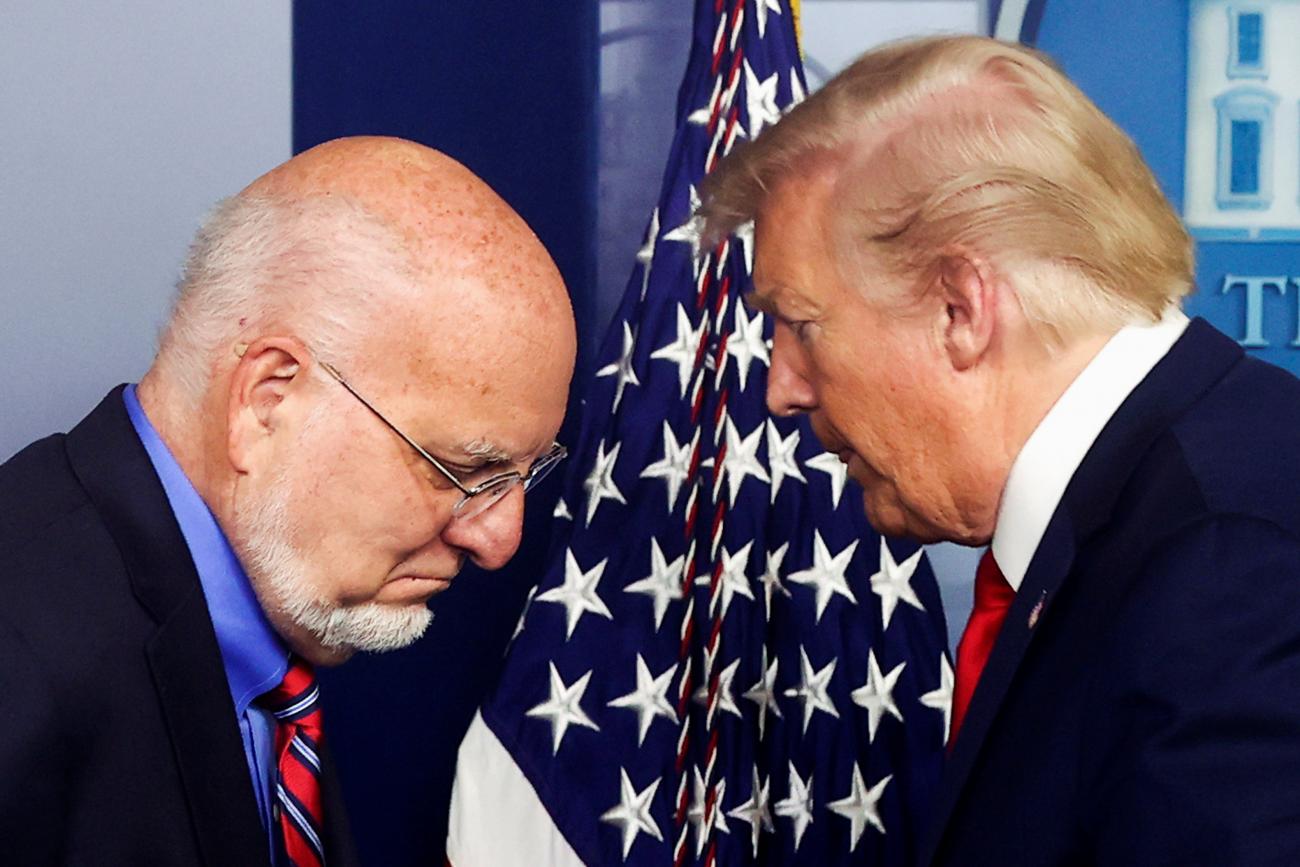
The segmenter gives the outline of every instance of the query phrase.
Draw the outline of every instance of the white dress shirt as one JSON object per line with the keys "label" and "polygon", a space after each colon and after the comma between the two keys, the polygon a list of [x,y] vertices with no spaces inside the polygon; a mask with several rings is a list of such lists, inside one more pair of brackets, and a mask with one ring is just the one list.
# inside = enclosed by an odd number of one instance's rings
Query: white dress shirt
{"label": "white dress shirt", "polygon": [[1171,310],[1158,324],[1125,326],[1110,339],[1058,399],[1027,440],[1013,464],[1000,503],[991,545],[995,559],[1011,588],[1018,590],[1047,526],[1077,468],[1100,433],[1121,404],[1176,342],[1190,320],[1179,310]]}

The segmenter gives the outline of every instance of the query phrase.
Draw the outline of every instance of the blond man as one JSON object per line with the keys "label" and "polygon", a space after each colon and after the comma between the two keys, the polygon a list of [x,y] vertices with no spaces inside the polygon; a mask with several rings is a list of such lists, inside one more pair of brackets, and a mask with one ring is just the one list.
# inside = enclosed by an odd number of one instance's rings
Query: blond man
{"label": "blond man", "polygon": [[1300,413],[1300,384],[1291,375],[1245,356],[1235,343],[1179,308],[1193,286],[1192,243],[1130,139],[1043,56],[1024,48],[970,36],[897,43],[867,54],[753,143],[724,160],[705,191],[705,221],[714,237],[756,220],[755,305],[777,322],[767,398],[774,413],[808,413],[818,435],[863,486],[866,511],[880,532],[989,547],[975,581],[975,608],[958,650],[948,763],[923,861],[936,864],[1300,864]]}

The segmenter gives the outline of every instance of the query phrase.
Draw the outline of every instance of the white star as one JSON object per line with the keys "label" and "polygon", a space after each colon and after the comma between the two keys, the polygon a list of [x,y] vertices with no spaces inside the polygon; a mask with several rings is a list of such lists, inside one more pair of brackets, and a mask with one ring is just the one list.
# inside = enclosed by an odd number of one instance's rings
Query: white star
{"label": "white star", "polygon": [[735,306],[733,331],[728,337],[725,351],[736,359],[736,366],[739,376],[741,391],[745,389],[750,366],[756,358],[766,365],[771,365],[767,346],[763,336],[764,316],[756,311],[752,320],[748,317],[744,304],[738,302]]}
{"label": "white star", "polygon": [[747,274],[752,275],[754,252],[753,248],[754,238],[754,220],[749,220],[736,228],[732,234],[741,242],[747,270]]}
{"label": "white star", "polygon": [[677,669],[676,663],[656,678],[652,675],[642,656],[637,653],[636,688],[631,692],[608,702],[608,706],[634,710],[638,714],[639,724],[638,746],[642,745],[649,728],[656,717],[663,716],[676,723],[677,719],[675,711],[666,696],[672,679]]}
{"label": "white star", "polygon": [[561,497],[557,502],[553,512],[554,519],[563,519],[572,520],[573,516],[568,507],[567,503]]}
{"label": "white star", "polygon": [[693,274],[698,277],[701,263],[700,252],[701,239],[703,227],[702,220],[696,215],[701,203],[696,187],[690,185],[689,190],[690,214],[685,222],[663,235],[664,240],[675,241],[689,244],[691,249]]}
{"label": "white star", "polygon": [[953,670],[945,654],[940,654],[940,684],[936,689],[921,695],[919,699],[922,705],[940,711],[943,716],[943,739],[946,744],[950,733],[954,677]]}
{"label": "white star", "polygon": [[705,816],[708,803],[707,788],[697,765],[694,769],[694,789],[692,803],[687,812],[687,817],[695,832],[697,847],[697,859],[702,853],[710,830],[714,828],[723,833],[729,833],[725,815],[722,811],[722,801],[725,794],[726,779],[719,779],[714,787],[714,795],[711,816]]}
{"label": "white star", "polygon": [[763,646],[761,668],[759,680],[741,696],[758,704],[758,722],[761,741],[764,735],[765,723],[769,711],[779,717],[784,717],[777,702],[775,684],[780,660],[773,659],[769,667],[767,647]]}
{"label": "white star", "polygon": [[607,498],[626,505],[626,500],[615,484],[613,477],[613,472],[622,443],[617,443],[609,453],[605,453],[605,442],[598,443],[598,452],[589,475],[584,481],[583,486],[587,494],[587,505],[586,524],[590,524],[602,500]]}
{"label": "white star", "polygon": [[918,548],[915,553],[900,564],[895,561],[883,537],[880,541],[880,569],[870,577],[871,590],[880,597],[883,627],[887,629],[899,600],[904,601],[918,610],[924,612],[924,607],[916,595],[910,581],[923,555],[924,549]]}
{"label": "white star", "polygon": [[813,777],[811,773],[806,784],[799,776],[793,762],[789,762],[789,795],[775,804],[775,815],[792,819],[796,852],[807,828],[813,821],[812,811],[813,803],[811,792]]}
{"label": "white star", "polygon": [[796,427],[788,437],[782,438],[781,433],[773,420],[769,418],[766,422],[767,431],[768,463],[771,476],[771,502],[774,503],[783,481],[788,477],[806,484],[806,479],[799,468],[795,454],[802,434]]}
{"label": "white star", "polygon": [[662,833],[650,813],[650,806],[662,778],[657,779],[643,791],[638,793],[633,786],[625,769],[620,768],[621,779],[619,803],[601,815],[601,821],[618,826],[621,830],[623,839],[623,856],[625,860],[638,834],[643,832],[657,840],[663,841]]}
{"label": "white star", "polygon": [[[722,568],[718,576],[719,587],[716,595],[711,599],[710,614],[716,615],[718,606],[721,605],[721,617],[725,618],[732,600],[737,594],[753,601],[753,595],[749,579],[746,573],[749,558],[752,552],[753,539],[734,554],[729,554],[724,546],[721,552],[722,556]],[[705,574],[696,579],[696,584],[711,584],[712,576]]]}
{"label": "white star", "polygon": [[707,126],[712,116],[713,107],[717,102],[718,97],[722,82],[722,75],[715,78],[714,87],[710,97],[703,106],[691,112],[687,118],[688,123],[703,126]]}
{"label": "white star", "polygon": [[760,580],[764,588],[767,616],[770,620],[772,612],[772,598],[774,593],[780,593],[788,598],[792,595],[782,582],[780,576],[783,561],[789,549],[788,541],[775,551],[768,552],[766,568]]}
{"label": "white star", "polygon": [[769,9],[779,15],[781,12],[780,0],[754,0],[757,14],[756,19],[760,38],[764,38]]}
{"label": "white star", "polygon": [[765,429],[761,423],[746,437],[742,439],[732,419],[729,415],[726,422],[726,453],[723,459],[723,470],[726,474],[729,490],[730,505],[734,507],[737,494],[746,476],[753,476],[766,484],[770,479],[756,455]]}
{"label": "white star", "polygon": [[791,99],[789,104],[785,108],[783,113],[787,113],[806,98],[806,94],[797,70],[795,67],[791,67],[790,74],[790,83]]}
{"label": "white star", "polygon": [[671,361],[678,366],[680,392],[682,397],[686,396],[694,371],[701,337],[707,324],[703,319],[697,329],[693,327],[689,315],[682,304],[678,302],[676,314],[676,336],[674,341],[654,351],[651,355],[651,359],[662,359]]}
{"label": "white star", "polygon": [[625,321],[623,325],[623,346],[622,353],[618,360],[599,369],[596,374],[597,378],[613,375],[617,377],[616,390],[612,411],[616,411],[622,396],[627,385],[641,385],[633,367],[633,358],[635,342],[629,323]]}
{"label": "white star", "polygon": [[656,244],[659,232],[659,214],[658,207],[654,207],[645,240],[642,247],[637,251],[636,260],[643,266],[641,298],[644,300],[648,286]]}
{"label": "white star", "polygon": [[773,821],[769,806],[770,779],[761,783],[756,764],[752,770],[752,786],[750,799],[726,814],[749,824],[751,828],[752,845],[754,856],[757,857],[760,832],[774,832]]}
{"label": "white star", "polygon": [[[733,683],[740,661],[739,657],[720,672],[718,678],[718,689],[716,709],[732,714],[739,718],[743,718],[742,712],[735,702]],[[699,686],[692,696],[694,702],[707,708],[708,704],[708,684],[704,683]]]}
{"label": "white star", "polygon": [[656,539],[651,538],[651,575],[628,584],[624,589],[625,592],[645,594],[653,599],[653,612],[656,632],[661,627],[663,618],[670,602],[683,599],[682,579],[685,559],[684,555],[668,563]]}
{"label": "white star", "polygon": [[887,775],[868,790],[865,784],[859,767],[854,764],[850,793],[842,799],[827,804],[830,810],[850,821],[850,851],[855,851],[868,822],[883,834],[885,830],[878,811],[877,806],[885,788],[892,779],[892,775]]}
{"label": "white star", "polygon": [[596,589],[608,560],[604,559],[589,571],[584,573],[578,564],[572,550],[567,550],[564,583],[536,596],[537,601],[558,603],[565,607],[567,622],[566,641],[571,637],[582,615],[589,612],[613,620],[612,614],[597,593]]}
{"label": "white star", "polygon": [[815,711],[820,710],[836,718],[840,717],[828,693],[829,684],[837,664],[837,658],[833,660],[820,670],[815,672],[810,662],[806,650],[801,648],[801,682],[799,686],[785,690],[785,696],[798,698],[804,702],[804,720],[803,729],[806,734],[809,723]]}
{"label": "white star", "polygon": [[850,696],[855,703],[868,711],[869,743],[873,742],[880,723],[886,712],[901,722],[903,717],[892,697],[892,692],[907,663],[901,663],[883,676],[874,654],[874,650],[869,650],[868,663],[868,677],[864,685],[853,691]]}
{"label": "white star", "polygon": [[682,484],[690,476],[690,467],[700,428],[696,428],[692,439],[679,444],[676,440],[669,422],[663,421],[663,431],[664,455],[662,459],[648,465],[640,474],[641,478],[659,478],[664,480],[667,486],[667,503],[668,513],[672,515]]}
{"label": "white star", "polygon": [[744,63],[747,114],[749,123],[748,134],[751,140],[757,137],[764,126],[773,124],[780,119],[781,113],[776,105],[776,92],[779,76],[776,72],[760,82],[749,63],[746,59]]}
{"label": "white star", "polygon": [[599,732],[599,727],[582,709],[580,705],[592,673],[590,670],[570,686],[565,685],[553,661],[550,665],[550,695],[548,699],[527,711],[526,716],[549,719],[552,726],[553,744],[553,754],[557,753],[568,727],[572,724],[580,725]]}
{"label": "white star", "polygon": [[815,530],[814,539],[814,562],[810,568],[789,575],[787,580],[815,588],[816,614],[815,622],[819,622],[832,596],[838,594],[855,604],[857,600],[848,584],[846,573],[859,542],[855,540],[837,555],[831,555],[819,532]]}
{"label": "white star", "polygon": [[804,462],[806,466],[824,472],[829,476],[832,492],[833,507],[838,507],[847,479],[847,467],[836,455],[828,452],[824,452]]}

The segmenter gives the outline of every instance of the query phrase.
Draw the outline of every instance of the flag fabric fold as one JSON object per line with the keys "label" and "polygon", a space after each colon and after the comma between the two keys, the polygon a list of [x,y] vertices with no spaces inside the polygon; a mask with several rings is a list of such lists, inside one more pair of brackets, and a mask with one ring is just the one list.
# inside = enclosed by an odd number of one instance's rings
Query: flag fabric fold
{"label": "flag fabric fold", "polygon": [[698,0],[690,59],[678,100],[678,124],[659,198],[620,308],[603,345],[555,519],[553,545],[508,651],[503,673],[462,743],[452,804],[447,857],[457,867],[605,865],[908,864],[940,774],[953,680],[937,588],[921,548],[876,534],[862,516],[861,495],[837,457],[822,450],[805,420],[771,417],[764,402],[771,324],[741,301],[753,268],[752,230],[706,249],[695,216],[701,179],[739,141],[756,136],[804,96],[804,82],[790,9],[783,0]]}

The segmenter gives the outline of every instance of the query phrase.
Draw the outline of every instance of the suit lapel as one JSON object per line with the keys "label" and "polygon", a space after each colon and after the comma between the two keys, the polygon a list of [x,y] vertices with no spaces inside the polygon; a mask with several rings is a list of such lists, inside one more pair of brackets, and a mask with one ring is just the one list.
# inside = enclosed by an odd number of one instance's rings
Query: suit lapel
{"label": "suit lapel", "polygon": [[127,416],[120,386],[68,435],[66,445],[70,463],[117,544],[137,599],[159,625],[144,648],[181,778],[199,851],[207,864],[268,865],[268,841],[258,813],[221,657],[195,567],[157,476]]}
{"label": "suit lapel", "polygon": [[268,838],[257,813],[249,772],[204,597],[197,587],[172,613],[147,646],[149,662],[172,741],[172,746],[190,805],[190,814],[202,854],[210,864],[264,864],[268,862]]}
{"label": "suit lapel", "polygon": [[947,759],[928,835],[922,849],[922,864],[929,864],[937,854],[944,832],[962,796],[976,762],[1035,634],[1050,621],[1050,610],[1059,590],[1070,576],[1077,554],[1094,534],[1106,524],[1124,488],[1149,446],[1192,404],[1225,375],[1242,356],[1241,348],[1198,318],[1109,420],[1075,473],[1045,531],[983,671],[960,732]]}
{"label": "suit lapel", "polygon": [[921,863],[929,863],[936,851],[941,833],[951,817],[992,724],[1039,624],[1043,619],[1056,593],[1069,574],[1076,552],[1073,523],[1065,512],[1058,509],[1048,527],[1001,629],[972,699],[965,719],[945,765],[941,786],[935,804],[931,827],[933,832],[923,850],[927,854]]}

